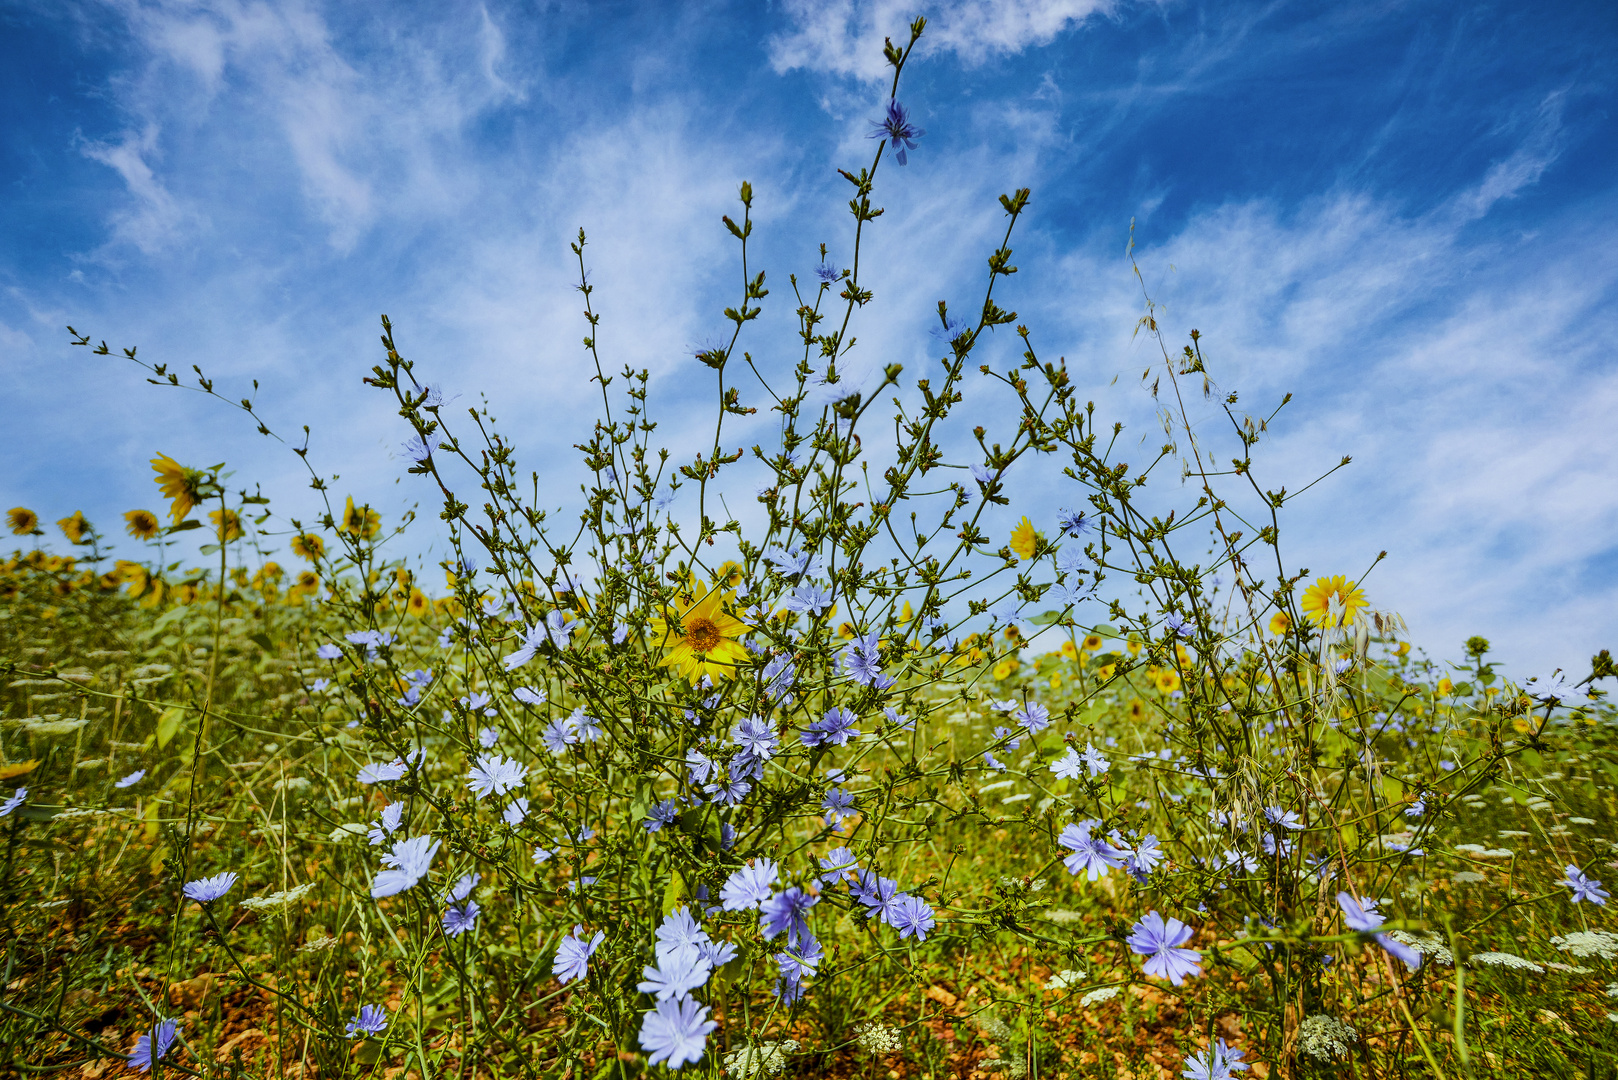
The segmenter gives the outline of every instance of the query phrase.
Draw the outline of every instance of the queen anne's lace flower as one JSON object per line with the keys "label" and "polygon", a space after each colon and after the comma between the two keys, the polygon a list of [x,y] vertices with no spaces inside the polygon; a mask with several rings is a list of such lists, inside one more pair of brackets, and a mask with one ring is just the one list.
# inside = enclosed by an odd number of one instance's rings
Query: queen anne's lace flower
{"label": "queen anne's lace flower", "polygon": [[1578,957],[1585,958],[1594,956],[1604,960],[1618,959],[1618,934],[1605,931],[1578,931],[1565,935],[1552,937],[1549,942],[1557,948]]}
{"label": "queen anne's lace flower", "polygon": [[1327,1062],[1350,1055],[1353,1045],[1359,1038],[1357,1030],[1351,1025],[1327,1014],[1319,1014],[1308,1017],[1299,1027],[1297,1036],[1299,1051],[1321,1062]]}
{"label": "queen anne's lace flower", "polygon": [[1543,974],[1545,969],[1540,965],[1510,953],[1495,951],[1487,951],[1471,954],[1470,963],[1526,971],[1536,974]]}
{"label": "queen anne's lace flower", "polygon": [[899,1030],[874,1021],[868,1021],[855,1026],[855,1042],[865,1052],[874,1055],[879,1055],[898,1051],[902,1045]]}
{"label": "queen anne's lace flower", "polygon": [[289,906],[300,899],[314,888],[314,883],[310,882],[287,890],[277,892],[267,896],[247,898],[240,902],[240,906],[261,914],[277,911]]}
{"label": "queen anne's lace flower", "polygon": [[787,1056],[801,1047],[797,1040],[787,1039],[778,1041],[768,1041],[738,1049],[725,1056],[724,1063],[725,1075],[740,1080],[753,1080],[758,1077],[772,1076],[781,1073],[787,1064]]}

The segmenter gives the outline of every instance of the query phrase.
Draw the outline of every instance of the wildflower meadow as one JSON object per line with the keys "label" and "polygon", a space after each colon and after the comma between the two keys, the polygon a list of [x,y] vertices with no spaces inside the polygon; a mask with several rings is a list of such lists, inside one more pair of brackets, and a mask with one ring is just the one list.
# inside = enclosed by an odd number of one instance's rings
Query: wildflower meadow
{"label": "wildflower meadow", "polygon": [[[807,241],[792,273],[749,259],[757,192],[745,182],[719,224],[733,238],[735,295],[717,338],[686,361],[715,394],[709,441],[666,449],[653,379],[614,362],[594,296],[586,231],[573,242],[582,341],[601,393],[595,418],[576,421],[578,459],[539,467],[500,431],[490,400],[447,397],[432,361],[412,357],[408,313],[387,319],[362,387],[396,409],[404,477],[439,521],[392,519],[350,496],[293,432],[275,431],[241,390],[71,327],[63,348],[139,393],[194,392],[198,409],[229,409],[308,467],[309,490],[273,501],[227,465],[174,460],[153,431],[153,481],[120,522],[91,522],[69,504],[9,509],[17,550],[0,565],[0,828],[5,844],[0,1054],[10,1075],[382,1078],[629,1077],[1107,1078],[1613,1076],[1618,1065],[1618,934],[1604,882],[1618,879],[1618,754],[1608,652],[1520,682],[1501,677],[1482,637],[1428,657],[1366,567],[1299,568],[1286,553],[1289,492],[1267,481],[1265,449],[1287,401],[1249,401],[1210,372],[1199,333],[1171,331],[1143,287],[1140,325],[1157,358],[1143,380],[1163,423],[1145,442],[1097,410],[1080,369],[1047,354],[1016,308],[1016,229],[1038,196],[1018,188],[985,208],[1006,230],[985,261],[981,295],[939,305],[931,368],[848,378],[857,332],[883,308],[859,274],[861,252],[881,243],[882,177],[929,153],[924,123],[905,106],[903,73],[925,21],[885,48],[893,84],[862,163],[847,166],[847,250]],[[795,310],[798,338],[766,351],[750,339],[764,304]],[[726,425],[769,415],[775,441],[741,446]],[[448,538],[429,562],[412,539],[431,525]],[[1012,364],[984,363],[982,345],[1012,340]],[[1032,501],[1027,477],[1048,477],[1061,502]]]}

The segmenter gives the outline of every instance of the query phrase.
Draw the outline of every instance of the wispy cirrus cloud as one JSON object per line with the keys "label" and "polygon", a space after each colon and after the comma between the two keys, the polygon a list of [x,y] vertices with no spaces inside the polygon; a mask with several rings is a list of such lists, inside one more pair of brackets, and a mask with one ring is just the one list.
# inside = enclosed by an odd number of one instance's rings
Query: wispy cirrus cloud
{"label": "wispy cirrus cloud", "polygon": [[1095,17],[1104,17],[1121,6],[1114,0],[946,0],[921,11],[904,0],[822,0],[787,0],[782,6],[790,25],[769,38],[770,58],[777,72],[803,69],[867,81],[880,81],[891,76],[891,69],[871,44],[886,36],[902,48],[908,41],[908,26],[919,13],[928,17],[928,29],[918,56],[952,53],[966,66],[980,64],[989,58],[1015,55],[1030,47],[1047,46],[1061,34]]}
{"label": "wispy cirrus cloud", "polygon": [[172,239],[182,223],[171,198],[154,180],[143,158],[158,149],[159,134],[176,143],[216,129],[222,113],[244,128],[235,142],[252,147],[258,166],[277,171],[290,165],[305,208],[323,224],[332,247],[346,252],[378,221],[436,212],[475,195],[476,181],[462,165],[469,128],[491,109],[524,99],[524,83],[507,64],[505,34],[487,8],[392,27],[388,49],[356,51],[331,24],[333,9],[301,0],[273,4],[237,1],[108,3],[109,13],[122,18],[139,61],[112,80],[119,104],[140,126],[140,139],[128,137],[114,147],[87,143],[86,153],[116,168],[145,211],[119,233],[135,240],[161,232]]}
{"label": "wispy cirrus cloud", "polygon": [[108,218],[112,242],[132,245],[145,255],[155,255],[179,238],[188,214],[162,182],[147,159],[157,152],[159,129],[155,123],[147,123],[139,132],[125,131],[114,141],[82,141],[81,152],[87,157],[117,171],[129,195],[128,204],[111,212]]}

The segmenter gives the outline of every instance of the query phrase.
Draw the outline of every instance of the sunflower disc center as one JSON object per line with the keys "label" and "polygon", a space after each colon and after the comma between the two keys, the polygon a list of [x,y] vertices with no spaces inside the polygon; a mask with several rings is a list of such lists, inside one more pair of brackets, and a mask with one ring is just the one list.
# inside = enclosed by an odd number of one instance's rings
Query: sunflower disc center
{"label": "sunflower disc center", "polygon": [[699,617],[690,621],[686,628],[686,643],[696,653],[708,653],[720,643],[722,636],[717,626],[711,619]]}

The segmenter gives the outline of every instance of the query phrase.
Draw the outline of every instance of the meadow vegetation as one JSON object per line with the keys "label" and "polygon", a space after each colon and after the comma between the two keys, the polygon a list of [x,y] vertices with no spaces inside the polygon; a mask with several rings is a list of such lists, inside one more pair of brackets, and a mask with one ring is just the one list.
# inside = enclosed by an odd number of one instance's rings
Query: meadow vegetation
{"label": "meadow vegetation", "polygon": [[[1002,195],[1006,237],[988,257],[982,300],[939,309],[933,368],[859,375],[853,332],[877,310],[858,260],[880,218],[875,179],[924,144],[897,94],[921,21],[903,46],[886,45],[894,84],[870,165],[846,172],[853,223],[848,254],[790,279],[799,362],[782,372],[755,361],[747,335],[772,290],[748,257],[753,189],[722,222],[736,240],[740,280],[727,331],[686,361],[715,385],[713,440],[682,459],[659,445],[653,379],[605,358],[582,231],[573,248],[601,414],[580,436],[577,513],[559,514],[558,468],[526,471],[487,407],[456,405],[404,351],[388,319],[368,385],[398,410],[403,463],[439,509],[443,559],[423,562],[410,527],[340,493],[301,444],[317,511],[285,516],[219,466],[153,459],[158,488],[108,531],[73,511],[50,534],[31,507],[8,513],[23,546],[0,566],[0,774],[5,855],[0,1055],[15,1074],[602,1078],[675,1071],[702,1076],[1041,1077],[1613,1076],[1618,1058],[1618,943],[1600,880],[1618,849],[1618,761],[1608,653],[1528,681],[1501,678],[1481,637],[1447,664],[1428,659],[1364,573],[1313,575],[1283,557],[1281,525],[1296,492],[1266,486],[1262,449],[1280,407],[1252,416],[1209,373],[1198,334],[1171,349],[1149,298],[1138,329],[1160,354],[1142,382],[1161,406],[1162,441],[1126,438],[1008,308],[1014,231],[1031,193]],[[240,410],[270,439],[254,403],[73,332],[86,350]],[[779,416],[773,442],[740,449],[725,428],[761,411]],[[1032,505],[1023,493],[1042,468],[1060,477],[1064,505]],[[1000,367],[979,360],[997,334],[1019,353]]]}

